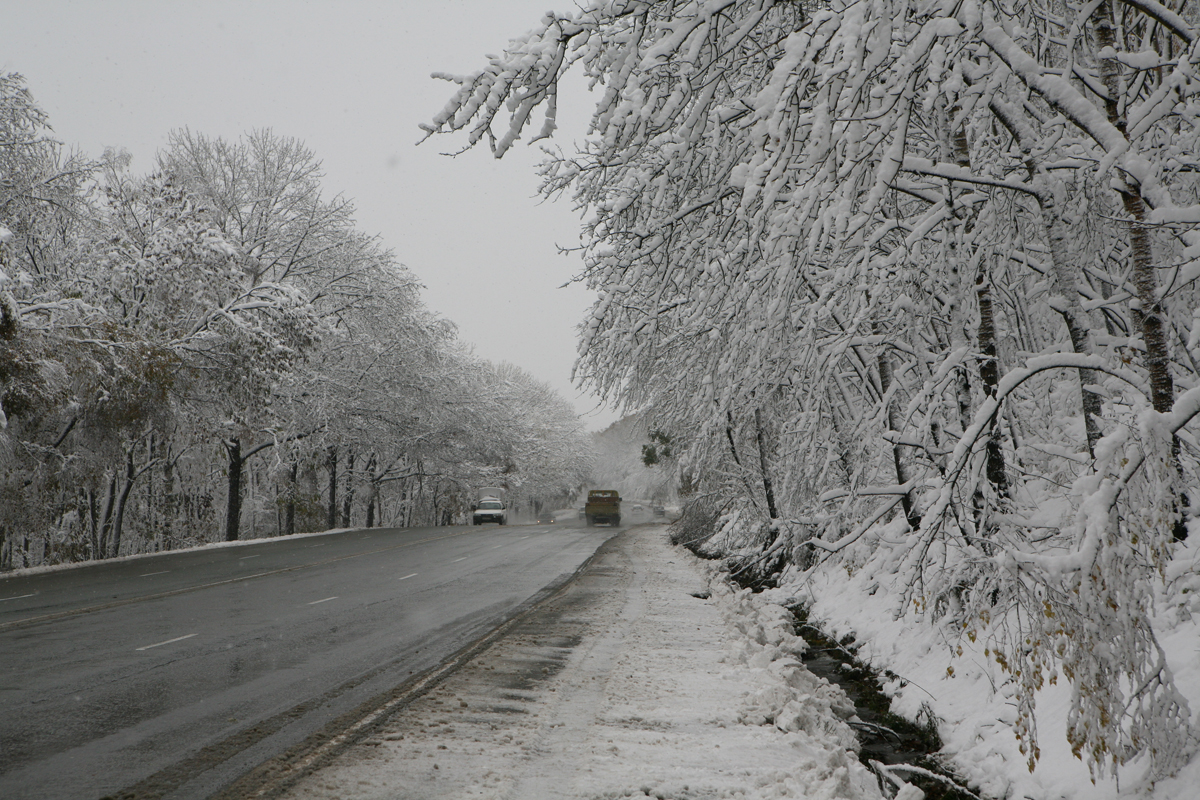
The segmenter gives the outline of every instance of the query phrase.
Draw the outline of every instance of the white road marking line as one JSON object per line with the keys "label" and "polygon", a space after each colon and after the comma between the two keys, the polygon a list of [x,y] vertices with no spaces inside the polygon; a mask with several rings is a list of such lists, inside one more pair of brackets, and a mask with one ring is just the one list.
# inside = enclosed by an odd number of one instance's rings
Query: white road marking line
{"label": "white road marking line", "polygon": [[37,593],[31,593],[24,595],[11,597],[0,599],[0,603],[8,600],[21,599],[33,596]]}
{"label": "white road marking line", "polygon": [[252,555],[239,558],[238,560],[246,560],[254,558],[260,557],[261,553],[257,555]]}
{"label": "white road marking line", "polygon": [[505,545],[501,544],[500,545],[496,545],[491,548],[492,549],[497,549]]}
{"label": "white road marking line", "polygon": [[333,557],[322,561],[274,569],[259,573],[238,576],[217,581],[189,586],[167,591],[117,600],[79,608],[4,622],[0,621],[0,631],[52,620],[68,618],[127,605],[179,595],[213,587],[252,580],[258,577],[281,574],[374,554],[406,548],[432,541],[437,541],[466,535],[469,531],[454,531],[396,545],[387,546],[374,550]]}
{"label": "white road marking line", "polygon": [[325,542],[320,544],[316,544],[307,546],[305,547],[312,548],[321,547],[325,546]]}
{"label": "white road marking line", "polygon": [[168,644],[188,639],[197,636],[198,632],[174,638],[161,642],[141,647],[134,649],[137,651],[142,651],[154,648]]}
{"label": "white road marking line", "polygon": [[308,603],[308,605],[313,605],[322,603],[330,601],[334,599],[338,599],[337,595],[332,597],[330,597]]}
{"label": "white road marking line", "polygon": [[413,573],[408,575],[407,575],[398,579],[400,581],[406,580],[412,577],[414,577],[418,575],[418,573]]}
{"label": "white road marking line", "polygon": [[464,560],[466,560],[467,557],[462,557],[460,558],[454,559],[452,563],[455,563]]}
{"label": "white road marking line", "polygon": [[138,577],[146,577],[161,574],[165,574],[171,571],[169,570],[161,571],[143,574]]}

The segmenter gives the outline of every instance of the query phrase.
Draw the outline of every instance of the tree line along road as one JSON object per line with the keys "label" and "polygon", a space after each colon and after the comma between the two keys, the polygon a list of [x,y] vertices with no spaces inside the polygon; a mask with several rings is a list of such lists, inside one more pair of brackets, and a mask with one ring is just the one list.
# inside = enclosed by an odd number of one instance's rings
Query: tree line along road
{"label": "tree line along road", "polygon": [[573,521],[552,526],[460,527],[360,530],[181,552],[0,579],[0,798],[208,797],[269,758],[297,744],[338,717],[431,667],[503,622],[543,588],[573,574],[616,529],[588,529]]}

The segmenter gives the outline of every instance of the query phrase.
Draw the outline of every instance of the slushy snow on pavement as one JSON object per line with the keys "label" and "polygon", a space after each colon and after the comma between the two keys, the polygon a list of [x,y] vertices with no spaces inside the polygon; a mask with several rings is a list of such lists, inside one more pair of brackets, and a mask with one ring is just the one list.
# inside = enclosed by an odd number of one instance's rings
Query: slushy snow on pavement
{"label": "slushy snow on pavement", "polygon": [[[654,797],[690,800],[793,798],[881,798],[876,778],[854,756],[855,737],[846,722],[854,710],[842,690],[809,673],[799,662],[805,643],[793,634],[791,613],[713,579],[713,566],[667,543],[665,525],[634,528],[604,544],[588,572],[504,639],[325,768],[305,778],[285,796],[296,799],[363,798],[398,800],[445,798],[589,798]],[[916,787],[905,787],[904,800],[921,797]]]}

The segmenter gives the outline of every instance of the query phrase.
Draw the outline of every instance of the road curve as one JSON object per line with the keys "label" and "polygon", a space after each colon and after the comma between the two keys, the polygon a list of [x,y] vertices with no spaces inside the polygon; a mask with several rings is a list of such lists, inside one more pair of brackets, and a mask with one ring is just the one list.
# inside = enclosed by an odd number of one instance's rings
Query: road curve
{"label": "road curve", "polygon": [[47,573],[0,577],[0,798],[204,798],[357,706],[431,667],[504,621],[542,588],[574,572],[616,530],[572,523],[548,526],[464,527],[362,530],[168,554]]}

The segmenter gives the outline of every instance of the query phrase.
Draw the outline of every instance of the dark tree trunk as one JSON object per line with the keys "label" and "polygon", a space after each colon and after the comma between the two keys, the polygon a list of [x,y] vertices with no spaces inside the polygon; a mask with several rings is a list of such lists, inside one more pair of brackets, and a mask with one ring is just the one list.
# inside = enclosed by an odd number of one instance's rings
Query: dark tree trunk
{"label": "dark tree trunk", "polygon": [[171,451],[170,444],[167,444],[163,465],[161,500],[163,507],[164,522],[163,539],[164,550],[169,550],[173,549],[175,534],[179,516],[179,495],[175,481],[174,460]]}
{"label": "dark tree trunk", "polygon": [[297,462],[293,460],[290,470],[285,511],[285,535],[291,535],[295,533],[295,518],[296,498],[298,490],[298,466]]}
{"label": "dark tree trunk", "polygon": [[759,455],[760,470],[770,519],[775,522],[779,517],[772,480],[768,468],[768,463],[765,449],[764,436],[761,418],[761,410],[756,408],[755,413],[756,438]]}
{"label": "dark tree trunk", "polygon": [[112,528],[112,557],[119,556],[125,510],[130,493],[134,484],[135,473],[132,449],[126,457],[125,481],[117,501]]}
{"label": "dark tree trunk", "polygon": [[[1158,293],[1158,284],[1154,270],[1150,240],[1144,222],[1146,213],[1144,201],[1137,193],[1121,192],[1123,204],[1132,221],[1129,226],[1134,282],[1138,292],[1141,308],[1140,321],[1146,353],[1144,363],[1149,375],[1152,407],[1159,413],[1170,413],[1174,403],[1173,379],[1169,370],[1170,358],[1164,322],[1166,312]],[[1176,437],[1173,451],[1178,453],[1178,441]]]}
{"label": "dark tree trunk", "polygon": [[[877,358],[877,367],[879,371],[881,392],[887,405],[886,410],[888,432],[899,433],[899,413],[893,398],[887,397],[892,381],[892,373],[890,359],[885,350],[881,350]],[[903,511],[910,527],[915,530],[920,527],[921,517],[916,509],[911,489],[904,493],[901,500]],[[893,443],[892,448],[893,463],[898,484],[902,485],[907,483],[909,478],[902,459],[902,448],[897,438]]]}
{"label": "dark tree trunk", "polygon": [[[1164,326],[1165,310],[1158,294],[1157,278],[1154,271],[1152,246],[1148,230],[1145,224],[1146,208],[1138,187],[1127,182],[1118,188],[1127,217],[1126,224],[1134,282],[1140,303],[1140,321],[1146,353],[1144,363],[1149,374],[1152,406],[1159,413],[1169,413],[1174,403],[1173,381],[1169,368],[1169,353]],[[1119,60],[1101,58],[1101,74],[1108,96],[1105,100],[1106,113],[1110,122],[1128,139],[1126,121],[1116,100],[1120,91]],[[1106,0],[1100,4],[1095,13],[1096,40],[1099,48],[1116,47],[1112,4]]]}
{"label": "dark tree trunk", "polygon": [[337,475],[338,459],[336,446],[331,446],[328,451],[327,465],[329,473],[329,481],[328,486],[329,492],[327,512],[327,528],[332,529],[337,527]]}
{"label": "dark tree trunk", "polygon": [[[989,397],[996,397],[1000,376],[993,308],[990,287],[990,279],[981,269],[977,281],[977,294],[980,319],[978,329],[979,346],[982,357],[979,369],[984,392]],[[997,497],[1003,501],[1009,497],[1009,490],[1006,466],[1000,439],[999,413],[989,431],[986,447],[986,476]]]}
{"label": "dark tree trunk", "polygon": [[366,514],[366,527],[371,529],[374,525],[375,519],[376,504],[378,496],[379,484],[375,476],[376,462],[374,454],[372,454],[368,462],[366,471],[370,482],[370,486]]}
{"label": "dark tree trunk", "polygon": [[[1126,223],[1133,277],[1140,305],[1140,313],[1136,315],[1141,328],[1145,350],[1144,364],[1149,375],[1151,405],[1156,412],[1169,413],[1174,404],[1173,379],[1170,372],[1170,358],[1164,322],[1166,311],[1159,295],[1157,277],[1154,270],[1152,244],[1145,221],[1146,209],[1139,187],[1126,178],[1117,188],[1128,218]],[[1126,119],[1116,99],[1120,96],[1120,62],[1114,58],[1101,58],[1100,71],[1106,90],[1105,108],[1109,121],[1128,139]],[[1096,9],[1094,17],[1097,46],[1103,49],[1117,46],[1115,36],[1116,24],[1111,1],[1103,0]],[[1188,504],[1187,495],[1181,493],[1177,485],[1171,487],[1171,512],[1177,516],[1173,532],[1176,539],[1185,539],[1188,531],[1179,511]],[[1173,437],[1169,456],[1174,472],[1179,478],[1183,478],[1179,459],[1180,439]]]}
{"label": "dark tree trunk", "polygon": [[224,442],[228,455],[227,508],[224,537],[225,541],[238,541],[240,520],[242,475],[244,466],[244,460],[241,453],[241,444],[239,439],[235,437]]}
{"label": "dark tree trunk", "polygon": [[345,489],[342,504],[342,508],[341,523],[343,527],[351,527],[351,515],[354,496],[354,486],[353,482],[354,476],[355,454],[351,451],[347,454],[345,484]]}
{"label": "dark tree trunk", "polygon": [[732,457],[737,465],[741,467],[741,462],[736,447],[733,434],[734,428],[734,421],[731,411],[727,411],[727,424],[725,430],[726,435],[729,445]]}
{"label": "dark tree trunk", "polygon": [[110,531],[116,496],[116,474],[110,477],[101,523],[101,530],[99,540],[99,552],[102,559],[108,557]]}
{"label": "dark tree trunk", "polygon": [[99,560],[103,558],[100,548],[98,512],[96,504],[96,493],[89,488],[86,492],[88,518],[90,531],[89,530],[92,553],[92,560]]}

